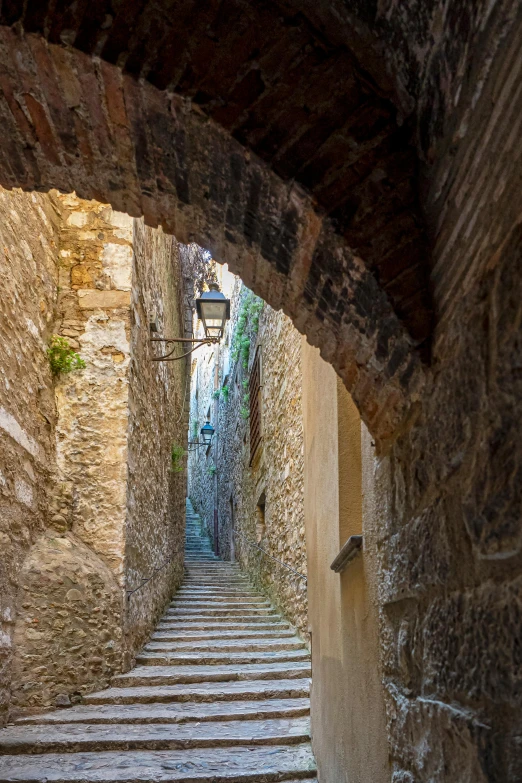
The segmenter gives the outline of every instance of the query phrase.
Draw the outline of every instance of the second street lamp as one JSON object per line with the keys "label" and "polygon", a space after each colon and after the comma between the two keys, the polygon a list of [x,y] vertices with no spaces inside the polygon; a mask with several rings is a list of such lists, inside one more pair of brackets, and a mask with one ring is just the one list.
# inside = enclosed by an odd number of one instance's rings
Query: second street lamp
{"label": "second street lamp", "polygon": [[203,440],[203,444],[208,446],[211,443],[212,437],[215,431],[214,427],[211,425],[210,421],[207,420],[204,426],[202,427],[200,432]]}

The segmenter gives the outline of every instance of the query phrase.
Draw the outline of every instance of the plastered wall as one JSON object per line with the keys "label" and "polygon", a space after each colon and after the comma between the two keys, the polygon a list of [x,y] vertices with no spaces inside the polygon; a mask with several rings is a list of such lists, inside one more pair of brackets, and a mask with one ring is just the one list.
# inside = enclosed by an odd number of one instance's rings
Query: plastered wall
{"label": "plastered wall", "polygon": [[[377,575],[371,543],[366,537],[371,525],[372,505],[363,499],[366,493],[372,493],[371,454],[361,462],[361,421],[352,400],[333,370],[303,338],[302,345],[304,442],[305,446],[304,499],[308,568],[309,625],[312,644],[312,737],[321,781],[388,783],[390,775],[381,673],[377,606],[375,593]],[[330,565],[349,536],[362,533],[364,537],[363,553],[347,565],[341,575],[331,571]],[[363,486],[363,466],[367,477]]]}

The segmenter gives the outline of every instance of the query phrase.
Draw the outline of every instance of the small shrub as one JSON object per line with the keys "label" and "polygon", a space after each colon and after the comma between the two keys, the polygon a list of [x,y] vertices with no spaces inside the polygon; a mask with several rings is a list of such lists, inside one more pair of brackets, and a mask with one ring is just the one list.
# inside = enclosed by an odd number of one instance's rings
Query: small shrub
{"label": "small shrub", "polygon": [[86,366],[84,360],[71,348],[67,339],[58,335],[53,335],[51,339],[46,353],[49,361],[52,374],[56,376],[76,370],[82,369]]}
{"label": "small shrub", "polygon": [[221,390],[221,395],[225,403],[229,402],[228,401],[229,395],[229,387],[228,385],[224,385]]}
{"label": "small shrub", "polygon": [[179,473],[183,471],[184,467],[182,460],[187,453],[181,445],[174,443],[171,449],[171,472],[175,473]]}
{"label": "small shrub", "polygon": [[242,405],[240,409],[240,414],[243,419],[248,419],[250,415],[250,409],[249,405],[250,401],[250,396],[249,392],[243,393]]}

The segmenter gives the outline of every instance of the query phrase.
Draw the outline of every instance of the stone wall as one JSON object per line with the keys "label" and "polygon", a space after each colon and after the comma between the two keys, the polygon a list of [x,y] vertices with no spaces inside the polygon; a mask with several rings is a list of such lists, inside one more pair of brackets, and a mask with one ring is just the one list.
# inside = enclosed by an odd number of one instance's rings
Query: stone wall
{"label": "stone wall", "polygon": [[[233,345],[244,303],[250,293],[238,280],[232,292],[232,312],[224,342],[218,351],[200,357],[193,378],[191,419],[201,421],[201,415],[211,407],[216,431],[213,444],[205,458],[194,455],[190,464],[190,496],[213,534],[214,479],[217,483],[218,501],[218,544],[220,554],[228,559],[235,557],[254,582],[267,593],[303,635],[307,637],[307,612],[306,581],[275,561],[281,561],[299,573],[306,575],[306,556],[303,501],[303,441],[301,398],[301,338],[285,315],[264,305],[257,330],[247,329],[251,341],[247,367],[241,357],[234,359]],[[249,377],[257,349],[262,353],[262,441],[252,461],[251,457],[247,393]],[[207,474],[210,461],[218,469],[215,479]],[[218,382],[215,388],[215,360],[219,363]],[[213,396],[215,389],[220,393],[218,400]],[[255,548],[259,545],[268,555]],[[263,520],[258,505],[263,507]]]}
{"label": "stone wall", "polygon": [[45,353],[48,338],[52,334],[58,282],[58,246],[59,216],[47,195],[0,191],[0,356],[0,560],[0,723],[6,719],[9,702],[12,676],[14,623],[16,618],[16,598],[22,567],[28,551],[50,523],[49,503],[55,457],[55,408],[52,376]]}
{"label": "stone wall", "polygon": [[436,362],[433,383],[412,430],[397,442],[389,459],[378,460],[375,471],[380,484],[380,501],[373,510],[378,513],[383,657],[395,781],[465,780],[518,781],[522,774],[519,739],[522,723],[519,693],[520,666],[522,537],[520,519],[522,477],[519,430],[521,325],[520,228],[515,226],[501,253],[490,259],[489,269],[469,292],[462,292],[452,315],[438,331],[435,347]]}
{"label": "stone wall", "polygon": [[[177,242],[172,238],[98,202],[87,202],[72,195],[29,196],[2,194],[5,254],[11,265],[2,271],[13,297],[3,304],[2,375],[5,395],[1,423],[7,446],[2,453],[3,534],[13,550],[2,581],[3,643],[2,710],[30,710],[80,699],[82,694],[107,684],[112,674],[127,668],[181,578],[184,542],[184,476],[170,474],[172,441],[184,442],[186,430],[185,396],[187,367],[184,360],[164,365],[150,361],[159,350],[149,342],[149,323],[156,318],[162,333],[183,333],[182,285]],[[45,350],[52,332],[64,336],[85,361],[85,368],[52,378]],[[152,575],[153,579],[127,600],[126,594]],[[16,648],[11,664],[10,646]]]}
{"label": "stone wall", "polygon": [[[128,476],[125,556],[127,589],[134,590],[145,579],[154,576],[142,589],[129,596],[126,620],[127,645],[132,653],[138,649],[150,633],[165,605],[182,580],[185,536],[186,460],[182,459],[183,472],[172,472],[171,467],[171,453],[173,445],[186,446],[189,411],[189,358],[171,362],[153,362],[151,357],[167,352],[165,344],[155,344],[151,349],[149,323],[156,317],[160,336],[179,336],[183,334],[185,317],[178,243],[173,237],[145,226],[143,220],[134,220],[134,254],[129,381]],[[175,355],[181,355],[187,349],[179,345]]]}
{"label": "stone wall", "polygon": [[[67,339],[85,360],[85,369],[57,376],[55,384],[56,416],[56,491],[52,501],[52,526],[59,536],[46,536],[30,551],[19,593],[19,610],[16,626],[15,706],[20,709],[36,708],[73,697],[105,685],[113,673],[128,665],[129,657],[123,637],[127,476],[128,382],[130,323],[129,312],[132,281],[132,219],[96,202],[86,202],[72,195],[52,194],[61,216],[58,249],[60,287],[54,331]],[[57,571],[56,563],[61,551],[66,553]],[[69,589],[59,589],[62,582]],[[43,580],[45,587],[36,589]]]}

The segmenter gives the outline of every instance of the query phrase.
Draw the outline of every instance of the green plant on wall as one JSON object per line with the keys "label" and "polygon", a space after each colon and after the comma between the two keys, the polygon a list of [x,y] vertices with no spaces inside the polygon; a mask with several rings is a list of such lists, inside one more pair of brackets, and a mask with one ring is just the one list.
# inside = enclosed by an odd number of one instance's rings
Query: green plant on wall
{"label": "green plant on wall", "polygon": [[229,387],[228,385],[224,385],[221,390],[221,397],[224,401],[226,403],[228,402],[229,394]]}
{"label": "green plant on wall", "polygon": [[250,396],[249,392],[245,392],[243,395],[241,408],[240,409],[240,414],[243,419],[248,419],[250,414],[250,409],[249,405],[250,401]]}
{"label": "green plant on wall", "polygon": [[249,360],[251,340],[257,333],[259,326],[259,318],[264,304],[263,300],[247,289],[247,293],[241,304],[234,335],[231,351],[231,356],[234,361],[240,360],[243,368],[247,369]]}
{"label": "green plant on wall", "polygon": [[174,443],[171,448],[171,473],[179,473],[183,471],[184,467],[182,460],[187,453],[183,447],[176,443]]}
{"label": "green plant on wall", "polygon": [[56,376],[85,368],[85,363],[79,354],[75,353],[69,344],[67,339],[58,335],[52,335],[46,354],[50,364],[52,374]]}
{"label": "green plant on wall", "polygon": [[207,468],[208,475],[211,477],[212,477],[217,473],[217,469],[215,465],[214,464],[210,464]]}
{"label": "green plant on wall", "polygon": [[220,395],[220,391],[221,390],[217,389],[212,393],[212,398],[215,399],[219,399]]}

